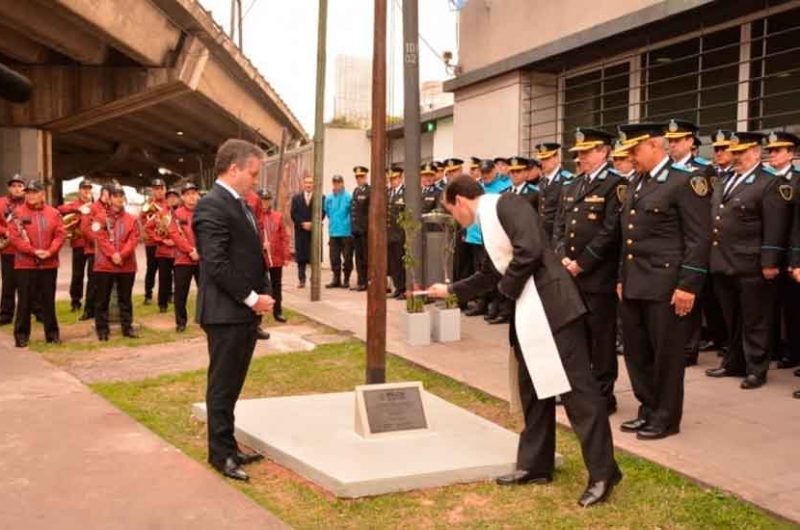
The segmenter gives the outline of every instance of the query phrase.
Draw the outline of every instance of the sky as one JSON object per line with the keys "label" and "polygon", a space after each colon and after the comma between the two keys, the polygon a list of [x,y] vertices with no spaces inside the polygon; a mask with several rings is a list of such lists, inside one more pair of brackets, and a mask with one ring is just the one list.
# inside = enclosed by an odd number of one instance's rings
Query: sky
{"label": "sky", "polygon": [[[309,135],[313,135],[314,126],[318,0],[242,0],[244,16],[244,52],[299,119]],[[370,0],[328,0],[326,93],[325,120],[329,120],[333,114],[334,61],[338,54],[372,57],[373,21],[374,2]],[[439,55],[447,49],[457,55],[457,14],[453,9],[449,0],[419,0],[419,33]],[[388,115],[402,116],[402,14],[400,8],[403,0],[388,0],[387,51]],[[442,61],[424,43],[420,42],[420,80],[442,80],[448,78]],[[217,22],[229,32],[231,0],[200,0],[201,4],[210,11]]]}

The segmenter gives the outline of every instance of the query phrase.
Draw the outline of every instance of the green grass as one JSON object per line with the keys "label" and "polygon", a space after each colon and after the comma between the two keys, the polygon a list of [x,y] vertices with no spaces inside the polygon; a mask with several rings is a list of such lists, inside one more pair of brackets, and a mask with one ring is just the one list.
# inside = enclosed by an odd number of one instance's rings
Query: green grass
{"label": "green grass", "polygon": [[[641,529],[750,529],[794,528],[753,506],[720,491],[702,487],[672,471],[628,454],[617,454],[625,477],[608,504],[588,510],[578,508],[576,501],[587,481],[575,437],[567,429],[558,429],[558,449],[566,458],[552,485],[511,488],[500,488],[491,483],[461,485],[355,500],[339,500],[291,472],[269,462],[249,467],[250,484],[231,483],[289,524],[298,529],[445,528],[456,526],[467,528],[581,529],[588,528]],[[199,462],[206,462],[205,426],[190,418],[190,404],[204,399],[205,372],[199,371],[129,383],[95,384],[92,389]],[[354,386],[363,382],[365,352],[362,343],[349,342],[319,347],[314,351],[263,357],[253,361],[243,393],[244,398],[352,390]],[[387,370],[390,380],[419,380],[433,393],[508,428],[516,429],[520,426],[509,416],[507,403],[438,374],[417,367],[397,357],[389,356]]]}

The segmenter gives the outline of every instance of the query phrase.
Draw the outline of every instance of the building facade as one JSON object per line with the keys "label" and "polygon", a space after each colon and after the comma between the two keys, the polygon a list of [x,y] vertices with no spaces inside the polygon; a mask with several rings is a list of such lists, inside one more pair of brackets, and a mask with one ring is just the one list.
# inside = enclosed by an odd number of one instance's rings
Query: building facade
{"label": "building facade", "polygon": [[337,55],[335,63],[334,120],[340,120],[357,126],[364,129],[368,127],[371,119],[372,75],[371,59],[346,55]]}

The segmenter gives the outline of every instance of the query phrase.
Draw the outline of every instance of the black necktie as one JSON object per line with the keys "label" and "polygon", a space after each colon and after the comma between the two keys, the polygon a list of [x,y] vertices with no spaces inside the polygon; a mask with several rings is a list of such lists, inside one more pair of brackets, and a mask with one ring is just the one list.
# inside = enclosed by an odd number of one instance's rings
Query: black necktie
{"label": "black necktie", "polygon": [[245,215],[249,222],[252,226],[257,233],[257,226],[254,219],[253,215],[250,210],[246,203],[243,199],[239,198],[238,201]]}

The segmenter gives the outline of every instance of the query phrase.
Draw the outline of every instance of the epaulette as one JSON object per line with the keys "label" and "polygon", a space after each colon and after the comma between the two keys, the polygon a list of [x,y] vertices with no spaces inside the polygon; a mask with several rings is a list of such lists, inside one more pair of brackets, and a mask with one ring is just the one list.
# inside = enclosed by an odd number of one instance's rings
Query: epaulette
{"label": "epaulette", "polygon": [[562,169],[559,174],[564,178],[568,180],[572,180],[575,175],[572,173],[566,170],[564,170]]}
{"label": "epaulette", "polygon": [[565,180],[562,181],[562,186],[569,185],[570,185],[578,180],[575,178],[575,174],[568,178],[566,177],[565,176]]}
{"label": "epaulette", "polygon": [[502,193],[500,194],[506,193],[512,190],[513,188],[513,186],[508,186],[510,187],[505,188],[498,193]]}
{"label": "epaulette", "polygon": [[610,167],[605,170],[612,174],[620,177],[624,177],[623,176],[619,171],[614,168],[612,168]]}
{"label": "epaulette", "polygon": [[762,170],[766,173],[772,176],[778,176],[778,174],[776,170],[771,166],[767,165],[762,165]]}
{"label": "epaulette", "polygon": [[711,164],[710,160],[698,156],[693,158],[693,161],[697,164],[701,166],[707,166]]}
{"label": "epaulette", "polygon": [[690,166],[678,163],[675,163],[671,165],[671,168],[680,171],[691,174],[696,170]]}

